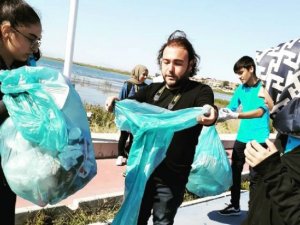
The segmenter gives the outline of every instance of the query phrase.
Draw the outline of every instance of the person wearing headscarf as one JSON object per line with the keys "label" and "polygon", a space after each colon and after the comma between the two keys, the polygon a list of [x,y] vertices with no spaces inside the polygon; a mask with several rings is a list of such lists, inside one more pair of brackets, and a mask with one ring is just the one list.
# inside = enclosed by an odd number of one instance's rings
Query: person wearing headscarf
{"label": "person wearing headscarf", "polygon": [[255,200],[256,208],[250,209],[246,221],[242,224],[269,225],[279,225],[283,224],[290,225],[300,225],[300,39],[296,39],[258,53],[256,59],[261,72],[260,78],[263,80],[265,87],[261,89],[260,96],[264,98],[266,103],[270,109],[270,116],[273,121],[273,126],[279,132],[274,143],[266,139],[268,149],[264,148],[255,141],[248,143],[245,152],[247,163],[254,168],[256,172],[262,174],[263,178],[260,182],[258,193]]}
{"label": "person wearing headscarf", "polygon": [[[119,99],[122,100],[135,95],[138,91],[140,89],[148,85],[143,81],[145,81],[148,75],[148,68],[143,65],[136,65],[132,70],[130,79],[124,82],[124,84],[119,95]],[[125,164],[133,141],[133,137],[132,134],[126,131],[121,131],[118,144],[118,156],[116,162],[116,166],[121,166]],[[127,145],[127,140],[129,136],[129,141]]]}

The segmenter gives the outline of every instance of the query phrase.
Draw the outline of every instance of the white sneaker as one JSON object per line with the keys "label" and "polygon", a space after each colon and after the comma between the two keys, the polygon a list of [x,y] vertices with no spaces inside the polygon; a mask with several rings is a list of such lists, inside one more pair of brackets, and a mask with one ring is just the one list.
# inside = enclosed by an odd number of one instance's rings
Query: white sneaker
{"label": "white sneaker", "polygon": [[116,161],[116,165],[118,166],[122,166],[123,164],[123,156],[118,156],[117,160]]}

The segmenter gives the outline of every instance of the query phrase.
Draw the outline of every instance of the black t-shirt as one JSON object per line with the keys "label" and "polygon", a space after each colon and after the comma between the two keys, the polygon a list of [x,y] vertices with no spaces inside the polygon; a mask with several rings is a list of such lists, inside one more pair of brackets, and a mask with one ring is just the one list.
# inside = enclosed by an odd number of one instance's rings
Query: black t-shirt
{"label": "black t-shirt", "polygon": [[[162,181],[172,184],[186,184],[193,160],[195,152],[195,148],[198,142],[198,138],[202,128],[202,125],[198,125],[175,133],[174,136],[167,151],[166,157],[162,163],[158,166],[153,175]],[[181,93],[181,97],[175,105],[172,110],[176,110],[193,107],[201,107],[206,104],[213,105],[214,103],[214,97],[212,89],[207,85],[197,82],[188,80],[178,89],[172,90],[165,88],[158,101],[154,101],[154,95],[166,84],[162,83],[153,83],[141,90],[134,96],[131,98],[140,102],[144,102],[165,108],[167,108],[172,99],[180,92]]]}

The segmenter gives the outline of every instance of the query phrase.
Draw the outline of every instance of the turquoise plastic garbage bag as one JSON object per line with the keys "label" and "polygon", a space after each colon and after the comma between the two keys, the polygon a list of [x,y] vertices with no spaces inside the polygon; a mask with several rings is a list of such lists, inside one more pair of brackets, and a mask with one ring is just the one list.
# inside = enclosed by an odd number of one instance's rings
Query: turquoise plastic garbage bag
{"label": "turquoise plastic garbage bag", "polygon": [[189,191],[201,197],[217,195],[222,193],[226,191],[231,187],[232,183],[232,173],[230,163],[226,154],[226,152],[214,125],[210,127],[203,127],[203,128],[199,137],[194,158],[187,185],[186,186]]}
{"label": "turquoise plastic garbage bag", "polygon": [[122,206],[113,221],[112,225],[136,225],[139,213],[140,206],[146,183],[148,179],[154,170],[162,161],[165,157],[168,147],[172,139],[174,132],[197,125],[196,116],[206,113],[203,109],[199,107],[179,110],[175,111],[171,111],[145,103],[139,103],[133,100],[126,99],[116,103],[115,109],[116,123],[121,130],[127,130],[133,133],[134,139],[130,152],[129,158],[127,162],[127,173],[125,181],[125,197]]}
{"label": "turquoise plastic garbage bag", "polygon": [[67,128],[62,113],[56,105],[52,98],[46,91],[46,87],[54,86],[68,89],[68,87],[55,70],[39,67],[29,67],[25,66],[18,69],[12,70],[1,71],[0,76],[2,94],[4,92],[3,100],[12,120],[17,128],[26,139],[41,146],[46,149],[63,149],[67,142]]}
{"label": "turquoise plastic garbage bag", "polygon": [[10,117],[0,126],[0,142],[1,164],[8,183],[13,191],[18,195],[40,206],[44,206],[48,204],[55,204],[69,196],[84,187],[96,174],[97,168],[91,136],[85,110],[79,96],[70,82],[63,77],[58,71],[47,68],[39,67],[22,67],[15,70],[1,72],[0,77],[2,84],[1,90],[5,93],[4,102],[8,110]]}

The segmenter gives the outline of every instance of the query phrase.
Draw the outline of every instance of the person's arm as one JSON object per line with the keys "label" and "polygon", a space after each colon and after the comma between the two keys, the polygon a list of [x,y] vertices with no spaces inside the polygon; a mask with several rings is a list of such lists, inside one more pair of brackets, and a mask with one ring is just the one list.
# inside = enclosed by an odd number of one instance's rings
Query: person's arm
{"label": "person's arm", "polygon": [[230,102],[227,107],[228,108],[224,108],[220,109],[220,112],[219,116],[218,121],[221,122],[231,119],[245,119],[258,118],[263,116],[268,110],[267,106],[265,104],[263,99],[259,97],[253,99],[251,103],[253,106],[254,110],[249,111],[245,112],[237,112],[238,107],[241,103],[239,99],[239,96],[243,94],[240,90],[242,89],[238,88],[235,92]]}
{"label": "person's arm", "polygon": [[216,106],[208,105],[208,104],[203,106],[203,109],[207,110],[207,113],[204,114],[197,117],[197,122],[200,124],[207,126],[211,126],[215,124],[218,117],[218,111]]}
{"label": "person's arm", "polygon": [[196,104],[198,105],[196,106],[202,107],[207,110],[207,113],[203,115],[197,116],[197,121],[198,123],[206,126],[210,126],[214,125],[218,117],[218,109],[214,104],[214,95],[212,90],[209,86],[205,85],[201,88],[199,95],[198,93],[198,98]]}
{"label": "person's arm", "polygon": [[115,105],[115,101],[118,101],[124,99],[127,93],[127,83],[126,81],[123,85],[118,97],[114,96],[111,96],[106,99],[105,103],[105,107],[106,111],[110,112],[111,114],[114,110]]}
{"label": "person's arm", "polygon": [[[144,88],[140,89],[134,96],[126,97],[129,99],[138,100],[136,101],[142,102],[146,102],[146,98],[148,94],[148,92],[147,92],[150,85],[149,85]],[[121,99],[115,96],[111,96],[113,97],[109,97],[106,99],[105,108],[108,112],[113,112],[114,110],[115,105],[115,101],[119,101]]]}
{"label": "person's arm", "polygon": [[112,113],[114,110],[115,105],[115,101],[119,101],[119,98],[115,96],[111,96],[113,97],[109,97],[106,99],[105,106],[106,111],[107,111]]}
{"label": "person's arm", "polygon": [[231,98],[229,104],[225,107],[227,108],[220,108],[217,120],[219,122],[223,122],[230,119],[237,119],[238,117],[238,113],[236,112],[240,105],[241,104],[239,96],[240,90],[241,87],[238,87],[235,91],[232,97]]}
{"label": "person's arm", "polygon": [[237,118],[238,119],[246,119],[257,118],[262,117],[265,112],[266,111],[262,108],[259,108],[251,111],[245,112],[239,112]]}
{"label": "person's arm", "polygon": [[127,92],[128,86],[128,82],[125,82],[123,85],[121,90],[119,94],[119,99],[121,100],[127,98],[128,94]]}

